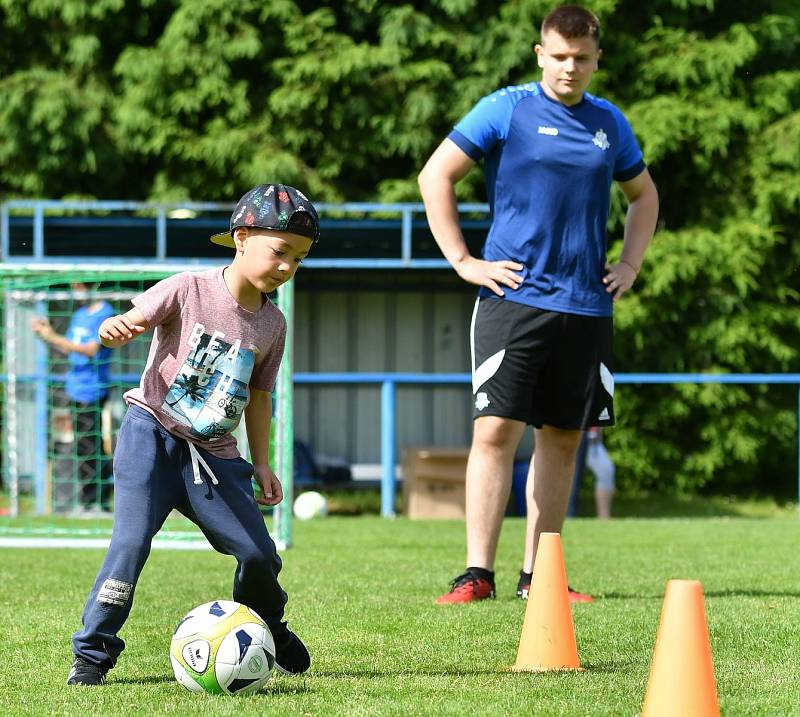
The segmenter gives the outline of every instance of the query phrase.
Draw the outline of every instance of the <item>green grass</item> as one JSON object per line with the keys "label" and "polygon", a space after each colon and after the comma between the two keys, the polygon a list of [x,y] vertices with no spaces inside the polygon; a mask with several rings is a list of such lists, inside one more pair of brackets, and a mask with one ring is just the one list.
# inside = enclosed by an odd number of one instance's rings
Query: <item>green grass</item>
{"label": "green grass", "polygon": [[261,694],[240,698],[188,694],[173,679],[168,658],[169,637],[176,623],[191,607],[214,598],[229,598],[233,559],[210,552],[153,551],[139,582],[133,612],[123,631],[128,646],[104,688],[68,688],[64,683],[70,663],[70,634],[79,624],[82,605],[104,553],[99,550],[0,549],[0,629],[5,647],[0,715],[237,715],[570,715],[636,715],[641,709],[666,581],[671,578],[700,579],[703,585],[720,702],[724,715],[800,715],[800,578],[796,559],[800,536],[800,519],[783,511],[770,518],[625,519],[602,522],[589,519],[568,520],[563,537],[570,583],[599,597],[595,604],[573,607],[576,636],[584,673],[514,674],[504,671],[515,659],[525,606],[513,596],[522,548],[523,521],[506,519],[497,560],[498,599],[461,607],[438,607],[432,602],[463,564],[464,523],[381,519],[376,517],[338,518],[296,524],[296,546],[284,553],[283,583],[290,596],[287,618],[313,652],[314,664],[306,677],[275,677]]}

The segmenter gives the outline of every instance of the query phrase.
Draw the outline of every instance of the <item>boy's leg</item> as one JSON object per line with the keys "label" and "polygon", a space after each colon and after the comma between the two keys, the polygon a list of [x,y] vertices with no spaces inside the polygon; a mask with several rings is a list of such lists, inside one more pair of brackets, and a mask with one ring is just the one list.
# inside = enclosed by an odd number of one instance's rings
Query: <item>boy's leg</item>
{"label": "boy's leg", "polygon": [[202,469],[203,485],[194,484],[193,477],[187,476],[188,509],[187,514],[198,523],[214,548],[220,552],[234,556],[238,562],[233,581],[233,599],[251,608],[267,623],[274,637],[276,648],[276,667],[287,674],[299,674],[306,671],[310,665],[310,657],[303,643],[287,627],[283,619],[287,596],[277,580],[282,563],[253,494],[252,483],[252,466],[243,459],[219,459],[203,450],[201,455],[214,473],[217,484]]}
{"label": "boy's leg", "polygon": [[[287,598],[277,579],[282,563],[254,497],[252,486],[252,466],[243,459],[220,459],[201,449],[200,454],[213,471],[218,483],[214,483],[201,467],[202,485],[194,484],[190,469],[184,477],[188,497],[189,517],[196,521],[214,548],[222,553],[234,556],[238,563],[233,582],[233,599],[250,607],[269,624],[281,622]],[[188,463],[188,445],[184,444]]]}
{"label": "boy's leg", "polygon": [[165,432],[149,414],[135,407],[129,410],[120,429],[115,461],[115,471],[117,484],[115,517],[111,543],[85,606],[82,619],[83,628],[73,635],[73,651],[77,658],[97,667],[104,672],[113,667],[119,654],[124,648],[124,642],[117,634],[130,613],[136,583],[150,551],[151,541],[177,500],[176,488],[183,490],[182,481],[175,481],[172,475],[180,477],[180,463],[165,444]]}

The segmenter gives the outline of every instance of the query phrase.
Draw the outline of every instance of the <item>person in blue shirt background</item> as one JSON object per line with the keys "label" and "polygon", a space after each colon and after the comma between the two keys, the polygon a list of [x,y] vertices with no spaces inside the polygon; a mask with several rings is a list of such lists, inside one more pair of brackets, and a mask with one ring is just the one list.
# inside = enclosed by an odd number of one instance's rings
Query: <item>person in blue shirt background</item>
{"label": "person in blue shirt background", "polygon": [[615,488],[615,477],[616,471],[614,463],[603,442],[601,429],[592,427],[583,433],[576,456],[572,488],[566,516],[573,517],[577,516],[580,490],[587,469],[593,473],[595,478],[595,487],[594,491],[596,514],[598,519],[610,519]]}
{"label": "person in blue shirt background", "polygon": [[[430,228],[442,252],[462,279],[479,287],[471,328],[474,429],[466,476],[467,568],[437,601],[441,604],[467,602],[495,597],[494,561],[502,520],[509,496],[515,452],[527,425],[535,426],[535,451],[527,482],[527,525],[524,557],[516,595],[527,597],[540,532],[560,532],[568,505],[576,451],[583,429],[614,424],[612,357],[612,306],[633,286],[658,218],[658,195],[630,125],[617,106],[586,91],[600,60],[600,23],[595,15],[579,5],[564,5],[550,12],[542,22],[541,41],[533,47],[542,73],[542,81],[507,87],[482,98],[433,153],[418,177]],[[493,220],[480,258],[471,256],[460,229],[455,186],[481,160]],[[611,184],[616,181],[629,201],[620,260],[607,262],[607,225]],[[591,597],[570,589],[571,601],[592,601]]]}
{"label": "person in blue shirt background", "polygon": [[89,287],[85,283],[76,282],[71,285],[78,300],[86,296],[86,302],[73,313],[67,332],[63,335],[58,334],[47,319],[39,317],[32,320],[32,329],[41,339],[68,358],[68,370],[65,376],[64,390],[70,402],[73,432],[76,442],[74,455],[75,471],[80,485],[79,498],[82,508],[90,510],[110,510],[111,490],[111,465],[103,450],[101,414],[109,390],[111,349],[101,346],[98,330],[103,321],[114,315],[113,307],[104,300],[88,300]]}

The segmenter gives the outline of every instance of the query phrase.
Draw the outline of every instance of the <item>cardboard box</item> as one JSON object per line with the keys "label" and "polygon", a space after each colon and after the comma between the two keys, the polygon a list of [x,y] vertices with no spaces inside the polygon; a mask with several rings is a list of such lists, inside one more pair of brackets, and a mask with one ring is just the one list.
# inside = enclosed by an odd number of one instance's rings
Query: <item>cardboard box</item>
{"label": "cardboard box", "polygon": [[436,518],[449,519],[465,517],[465,478],[469,448],[414,447],[406,449],[402,463],[403,479],[403,511],[410,518]]}

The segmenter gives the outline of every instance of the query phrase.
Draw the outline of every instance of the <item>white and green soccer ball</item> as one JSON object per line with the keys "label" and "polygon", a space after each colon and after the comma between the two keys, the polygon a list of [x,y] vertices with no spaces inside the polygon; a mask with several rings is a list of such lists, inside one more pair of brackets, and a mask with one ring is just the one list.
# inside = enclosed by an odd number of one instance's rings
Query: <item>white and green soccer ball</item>
{"label": "white and green soccer ball", "polygon": [[275,644],[268,627],[258,615],[247,607],[234,601],[219,600],[204,604],[191,610],[178,625],[172,637],[170,648],[170,657],[175,677],[180,684],[190,691],[237,695],[256,692],[270,680],[275,662]]}

